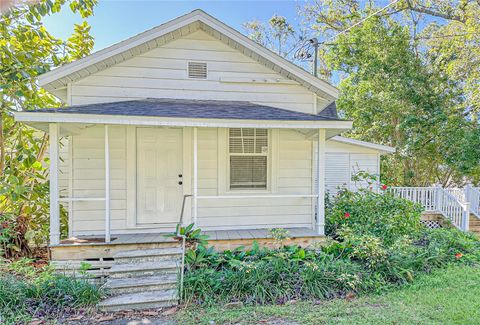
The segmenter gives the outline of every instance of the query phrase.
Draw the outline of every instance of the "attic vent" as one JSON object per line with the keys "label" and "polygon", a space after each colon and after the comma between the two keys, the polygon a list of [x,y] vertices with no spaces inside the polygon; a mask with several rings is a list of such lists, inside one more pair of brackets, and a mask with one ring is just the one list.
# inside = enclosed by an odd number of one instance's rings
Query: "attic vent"
{"label": "attic vent", "polygon": [[207,77],[207,65],[206,63],[196,62],[188,62],[188,76],[189,78],[202,79],[206,79]]}

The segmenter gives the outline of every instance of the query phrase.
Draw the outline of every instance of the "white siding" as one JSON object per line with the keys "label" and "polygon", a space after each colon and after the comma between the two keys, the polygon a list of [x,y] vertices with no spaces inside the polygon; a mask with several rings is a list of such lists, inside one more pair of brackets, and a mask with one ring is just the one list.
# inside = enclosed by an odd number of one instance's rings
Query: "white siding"
{"label": "white siding", "polygon": [[[312,200],[307,198],[244,198],[240,199],[199,199],[198,224],[203,229],[231,229],[254,228],[292,227],[310,227],[312,223]],[[303,135],[292,130],[279,130],[277,139],[272,140],[277,142],[270,157],[273,170],[270,177],[275,178],[270,180],[272,188],[270,194],[311,194],[312,183],[311,172],[311,141],[305,139]],[[218,131],[213,129],[199,131],[199,195],[217,195],[219,178],[217,168],[219,155],[226,155],[226,152],[218,152]],[[248,193],[231,191],[226,194],[248,195],[255,194],[255,190]],[[220,177],[220,182],[224,182],[225,178]]]}
{"label": "white siding", "polygon": [[[101,198],[105,197],[105,184],[104,179],[105,175],[104,154],[104,126],[96,126],[84,130],[78,135],[73,136],[72,144],[73,148],[73,197],[91,197]],[[111,126],[109,130],[110,134],[111,190],[111,212],[112,232],[126,229],[126,128],[122,126]],[[104,231],[104,202],[86,201],[73,202],[73,219],[71,224],[73,228],[73,235],[80,233],[98,233]]]}
{"label": "white siding", "polygon": [[[366,181],[355,182],[351,179],[360,170],[379,177],[379,153],[375,150],[353,145],[341,143],[336,141],[327,141],[326,166],[326,186],[329,194],[334,196],[337,192],[339,188],[347,188],[353,190],[369,187]],[[379,184],[373,184],[375,189]]]}
{"label": "white siding", "polygon": [[[309,227],[312,223],[312,200],[305,198],[259,199],[199,199],[198,224],[203,229],[230,229],[286,227]],[[273,174],[272,185],[276,187],[271,193],[284,194],[310,194],[312,189],[311,168],[311,141],[293,130],[279,130],[278,137],[277,151],[272,153],[271,162],[275,167]],[[103,126],[97,126],[83,130],[80,134],[73,137],[73,197],[104,197],[104,159]],[[110,130],[111,167],[112,233],[138,232],[138,229],[127,227],[127,214],[126,127],[112,126]],[[218,129],[198,129],[198,141],[199,195],[218,195],[219,181],[218,156],[227,153],[218,151]],[[73,203],[72,235],[93,234],[102,234],[104,230],[104,202],[82,202]],[[145,229],[141,231],[150,231],[154,229]]]}
{"label": "white siding", "polygon": [[[316,108],[316,98],[309,90],[295,82],[287,79],[202,31],[197,31],[193,33],[125,61],[73,83],[71,87],[72,105],[102,102],[108,102],[142,98],[173,98],[219,100],[234,100],[249,101],[302,112],[312,113]],[[207,80],[192,79],[187,78],[187,67],[189,61],[207,62],[208,75]]]}

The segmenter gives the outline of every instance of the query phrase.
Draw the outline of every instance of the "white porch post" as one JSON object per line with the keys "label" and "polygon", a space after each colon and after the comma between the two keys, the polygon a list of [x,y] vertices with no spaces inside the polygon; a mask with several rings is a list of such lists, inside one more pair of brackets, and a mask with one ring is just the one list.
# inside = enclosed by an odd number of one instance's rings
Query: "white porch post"
{"label": "white porch post", "polygon": [[319,129],[318,132],[317,165],[317,195],[318,193],[317,202],[317,211],[316,230],[319,235],[325,235],[325,228],[324,230],[325,222],[325,157],[326,135],[325,129]]}
{"label": "white porch post", "polygon": [[59,199],[59,183],[58,179],[59,163],[59,148],[58,144],[59,140],[59,125],[55,123],[49,123],[49,135],[50,145],[49,149],[50,161],[50,227],[50,245],[58,245],[60,241],[60,222]]}
{"label": "white porch post", "polygon": [[105,153],[105,242],[110,242],[111,238],[110,231],[111,233],[110,208],[110,164],[109,141],[109,129],[106,123],[104,127]]}
{"label": "white porch post", "polygon": [[196,126],[193,130],[193,200],[192,205],[193,211],[192,215],[193,215],[192,221],[196,226],[197,224],[197,215],[198,207],[197,209],[198,191],[198,137],[197,130]]}

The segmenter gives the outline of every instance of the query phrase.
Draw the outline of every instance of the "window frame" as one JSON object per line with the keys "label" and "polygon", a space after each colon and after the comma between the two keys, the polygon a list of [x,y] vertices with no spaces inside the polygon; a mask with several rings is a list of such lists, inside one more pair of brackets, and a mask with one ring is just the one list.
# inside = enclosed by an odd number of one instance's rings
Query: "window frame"
{"label": "window frame", "polygon": [[[273,157],[272,151],[273,153],[273,133],[271,129],[267,129],[267,142],[268,150],[266,154],[260,153],[241,154],[237,153],[230,153],[230,129],[236,129],[234,128],[226,128],[226,147],[225,154],[226,158],[225,160],[226,164],[225,169],[226,167],[225,192],[233,194],[250,193],[272,193],[272,173],[273,165],[272,161]],[[267,161],[266,165],[266,188],[231,188],[231,168],[230,157],[232,156],[259,156],[266,157]],[[245,129],[266,129],[264,128],[242,128]]]}

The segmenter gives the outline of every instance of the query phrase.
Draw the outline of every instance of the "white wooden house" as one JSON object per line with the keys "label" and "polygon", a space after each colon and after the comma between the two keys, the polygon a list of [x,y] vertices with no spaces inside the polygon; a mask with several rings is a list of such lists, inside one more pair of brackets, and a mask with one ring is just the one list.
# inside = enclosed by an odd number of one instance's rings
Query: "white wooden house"
{"label": "white wooden house", "polygon": [[[57,69],[40,76],[40,85],[66,103],[66,108],[18,112],[15,119],[50,133],[51,247],[72,247],[70,242],[61,242],[59,227],[59,204],[69,208],[69,236],[77,238],[104,237],[107,243],[122,239],[130,244],[141,243],[131,239],[135,233],[152,243],[163,232],[172,231],[178,222],[185,199],[183,224],[192,223],[211,234],[213,239],[258,238],[266,229],[278,227],[289,228],[296,237],[324,236],[324,199],[326,191],[334,193],[339,186],[354,187],[362,185],[352,183],[352,173],[363,169],[378,175],[380,155],[394,151],[389,147],[338,136],[352,127],[352,122],[338,118],[335,105],[338,89],[291,63],[202,11],[197,10]],[[67,145],[58,147],[59,139],[65,139]],[[79,245],[69,249],[72,254]]]}

